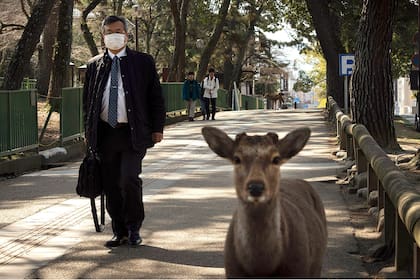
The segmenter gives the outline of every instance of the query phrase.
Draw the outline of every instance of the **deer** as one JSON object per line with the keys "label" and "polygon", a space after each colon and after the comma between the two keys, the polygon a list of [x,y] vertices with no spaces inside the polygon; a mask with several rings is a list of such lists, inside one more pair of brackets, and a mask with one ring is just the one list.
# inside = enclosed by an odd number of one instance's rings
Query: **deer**
{"label": "deer", "polygon": [[280,166],[301,151],[306,144],[310,136],[310,129],[306,127],[299,128],[287,134],[284,138],[280,139],[276,133],[269,132],[265,135],[257,135],[251,136],[244,133],[237,134],[234,140],[223,131],[215,127],[207,126],[202,128],[202,134],[210,149],[220,157],[228,159],[234,165],[233,178],[238,202],[229,226],[224,245],[224,262],[225,274],[227,278],[263,277],[279,277],[317,278],[321,276],[322,265],[327,244],[327,226],[324,208],[321,198],[312,186],[307,182],[301,179],[280,178]]}

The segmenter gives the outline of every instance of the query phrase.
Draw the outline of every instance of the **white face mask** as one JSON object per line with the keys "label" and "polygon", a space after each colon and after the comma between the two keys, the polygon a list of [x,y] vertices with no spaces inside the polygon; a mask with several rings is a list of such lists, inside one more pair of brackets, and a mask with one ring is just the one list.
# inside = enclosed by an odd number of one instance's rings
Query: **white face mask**
{"label": "white face mask", "polygon": [[104,39],[105,47],[111,50],[118,50],[124,47],[125,45],[125,34],[117,33],[114,33],[110,34],[104,35]]}

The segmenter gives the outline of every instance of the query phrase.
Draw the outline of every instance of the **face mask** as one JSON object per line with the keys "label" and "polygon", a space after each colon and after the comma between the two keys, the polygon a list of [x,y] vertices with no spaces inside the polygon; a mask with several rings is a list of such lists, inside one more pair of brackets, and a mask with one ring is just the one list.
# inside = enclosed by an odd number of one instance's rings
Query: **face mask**
{"label": "face mask", "polygon": [[118,50],[124,47],[125,45],[125,34],[117,33],[111,33],[113,34],[108,34],[104,36],[104,39],[105,47],[111,50]]}

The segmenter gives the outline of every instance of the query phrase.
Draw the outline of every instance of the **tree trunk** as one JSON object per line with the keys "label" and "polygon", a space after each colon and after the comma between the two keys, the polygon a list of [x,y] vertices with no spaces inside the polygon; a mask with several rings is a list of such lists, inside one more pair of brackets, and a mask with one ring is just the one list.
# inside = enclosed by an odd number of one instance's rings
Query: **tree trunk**
{"label": "tree trunk", "polygon": [[117,7],[116,14],[119,16],[123,15],[122,14],[122,9],[124,0],[118,0],[117,3]]}
{"label": "tree trunk", "polygon": [[187,25],[186,23],[189,1],[190,0],[180,0],[180,3],[178,5],[177,0],[170,0],[171,9],[174,21],[175,29],[175,36],[174,40],[175,46],[174,51],[169,70],[168,81],[174,82],[175,81],[184,81],[186,57],[185,52],[186,30]]}
{"label": "tree trunk", "polygon": [[44,28],[41,45],[40,43],[39,48],[39,61],[37,83],[37,89],[39,94],[46,96],[48,94],[53,58],[53,52],[54,44],[56,39],[58,23],[59,1],[54,6],[49,17],[48,22]]}
{"label": "tree trunk", "polygon": [[59,18],[56,47],[54,55],[54,60],[51,80],[50,82],[48,98],[49,98],[49,102],[54,110],[58,110],[55,100],[61,96],[61,89],[64,87],[69,86],[69,80],[68,71],[70,59],[72,38],[72,22],[73,0],[61,0],[59,11]]}
{"label": "tree trunk", "polygon": [[233,54],[233,50],[232,41],[228,39],[228,44],[224,53],[224,62],[223,69],[224,77],[223,81],[225,89],[229,89],[229,85],[231,84],[232,80],[233,71],[234,67],[232,59]]}
{"label": "tree trunk", "polygon": [[211,56],[215,49],[223,30],[224,25],[225,25],[228,12],[231,0],[224,0],[221,7],[219,11],[219,15],[218,20],[213,33],[203,51],[200,59],[198,72],[197,73],[197,80],[199,81],[203,80],[203,79],[206,74],[207,69]]}
{"label": "tree trunk", "polygon": [[393,90],[391,70],[391,66],[390,47],[392,39],[392,26],[394,15],[396,8],[396,0],[364,0],[363,5],[356,46],[355,59],[355,67],[352,79],[352,97],[354,100],[354,107],[352,108],[353,118],[356,122],[365,125],[374,139],[384,150],[388,151],[399,150],[400,148],[396,140],[394,122],[394,113]]}
{"label": "tree trunk", "polygon": [[239,44],[238,49],[239,47],[239,52],[236,56],[236,58],[232,72],[232,78],[229,84],[224,88],[228,89],[229,94],[234,89],[233,83],[235,82],[239,86],[241,76],[242,72],[242,68],[245,58],[246,53],[248,50],[248,45],[251,38],[255,33],[255,27],[259,20],[262,13],[264,9],[264,2],[262,2],[261,6],[256,9],[253,14],[249,23],[248,30]]}
{"label": "tree trunk", "polygon": [[81,23],[81,27],[80,25],[83,35],[83,36],[87,44],[92,56],[95,56],[99,54],[99,52],[97,48],[96,43],[90,30],[87,24],[87,17],[90,12],[95,9],[97,5],[101,3],[102,0],[93,0],[83,12],[82,14]]}
{"label": "tree trunk", "polygon": [[53,0],[39,0],[34,8],[31,16],[19,41],[6,71],[4,81],[2,88],[5,89],[20,89],[24,76],[24,70],[30,62],[32,56],[40,39],[40,36],[48,19],[55,1]]}
{"label": "tree trunk", "polygon": [[321,48],[327,63],[327,95],[332,96],[340,107],[344,108],[344,81],[343,77],[339,76],[339,54],[345,52],[342,44],[340,40],[340,31],[337,17],[329,10],[328,0],[305,0],[314,25]]}

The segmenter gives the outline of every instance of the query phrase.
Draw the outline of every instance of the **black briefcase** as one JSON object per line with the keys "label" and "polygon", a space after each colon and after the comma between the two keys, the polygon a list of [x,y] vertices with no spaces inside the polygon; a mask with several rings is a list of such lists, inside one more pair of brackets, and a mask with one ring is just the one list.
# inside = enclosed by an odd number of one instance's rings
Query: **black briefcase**
{"label": "black briefcase", "polygon": [[[92,214],[95,226],[95,230],[98,232],[102,232],[104,229],[105,219],[105,215],[104,196],[103,187],[101,179],[101,167],[100,158],[98,153],[89,148],[87,152],[85,157],[82,162],[79,169],[79,173],[78,182],[76,188],[76,193],[79,195],[90,199],[91,205]],[[99,223],[95,201],[95,200],[100,195],[101,218],[100,225]]]}

